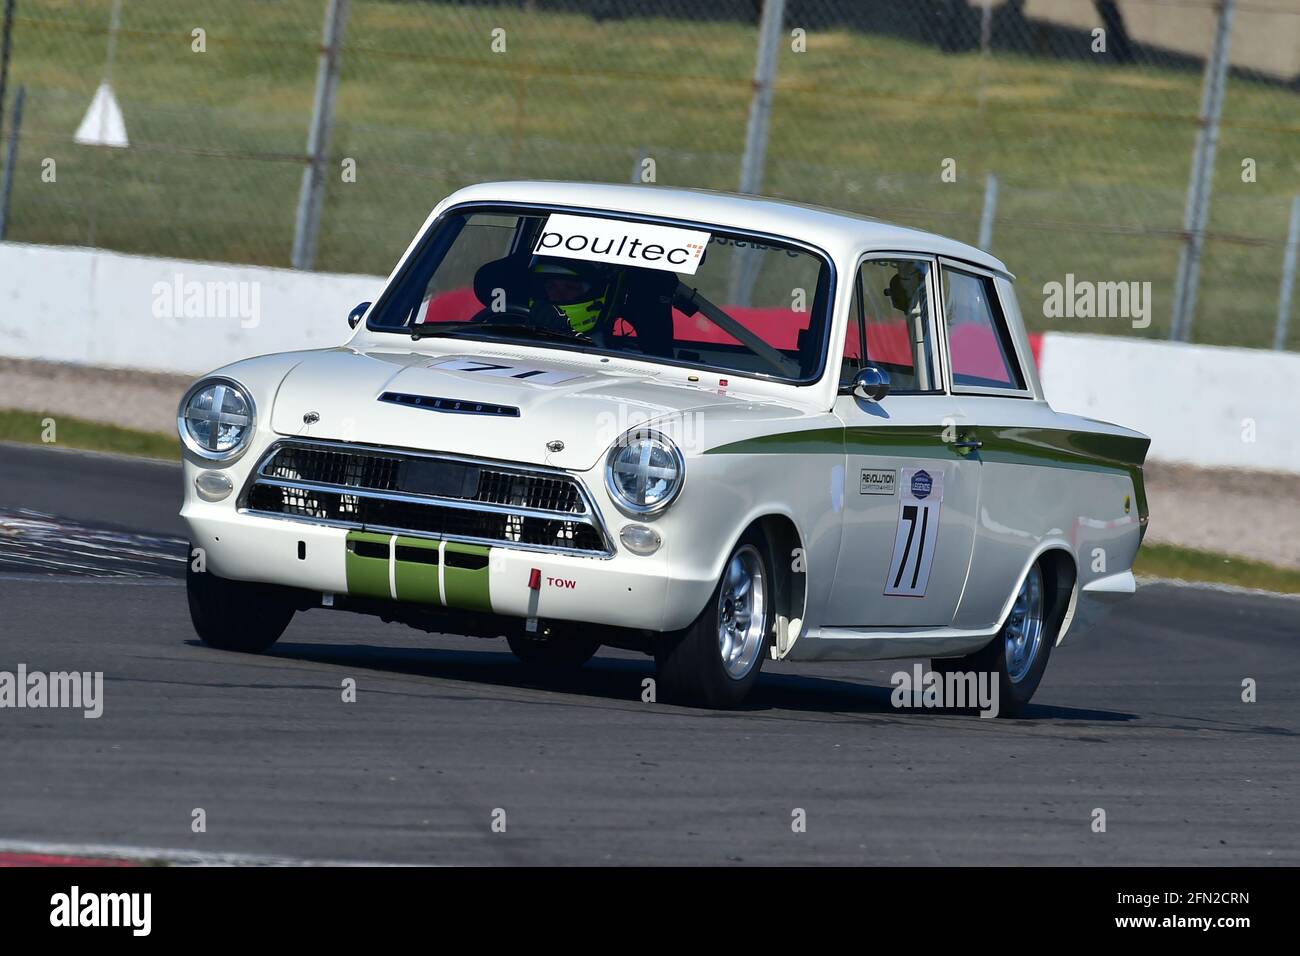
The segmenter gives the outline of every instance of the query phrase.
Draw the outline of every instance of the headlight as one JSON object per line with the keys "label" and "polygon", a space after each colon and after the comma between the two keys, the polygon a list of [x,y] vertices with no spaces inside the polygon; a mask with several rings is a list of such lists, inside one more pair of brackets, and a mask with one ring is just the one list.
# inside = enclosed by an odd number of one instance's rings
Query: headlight
{"label": "headlight", "polygon": [[663,510],[674,500],[683,485],[685,464],[681,452],[667,437],[653,431],[635,430],[623,435],[610,451],[606,463],[606,486],[614,502],[621,510],[636,515],[649,515]]}
{"label": "headlight", "polygon": [[244,388],[233,380],[222,378],[209,378],[196,383],[186,394],[181,403],[178,415],[178,430],[183,443],[195,454],[212,461],[229,461],[242,453],[253,433],[255,410],[251,396]]}

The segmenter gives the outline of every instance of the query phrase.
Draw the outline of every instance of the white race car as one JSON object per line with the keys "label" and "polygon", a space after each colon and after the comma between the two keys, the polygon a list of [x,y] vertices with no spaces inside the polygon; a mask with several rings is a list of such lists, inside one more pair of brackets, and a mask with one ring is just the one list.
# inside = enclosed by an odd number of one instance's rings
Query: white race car
{"label": "white race car", "polygon": [[214,647],[261,652],[279,637],[296,611],[320,606],[370,613],[435,632],[501,637],[529,665],[579,667],[604,643],[655,655],[659,698],[710,706],[736,706],[754,686],[764,660],[933,658],[936,671],[997,674],[1002,713],[1016,713],[1034,694],[1054,645],[1083,630],[1094,613],[1136,589],[1131,567],[1148,519],[1141,471],[1149,439],[1122,427],[1057,413],[1045,402],[1007,269],[997,258],[956,241],[843,213],[757,198],[653,187],[526,182],[477,185],[454,193],[434,209],[374,302],[353,309],[351,340],[336,348],[259,356],[218,369],[189,388],[177,415],[185,462],[183,512],[195,548],[187,586],[195,630]]}

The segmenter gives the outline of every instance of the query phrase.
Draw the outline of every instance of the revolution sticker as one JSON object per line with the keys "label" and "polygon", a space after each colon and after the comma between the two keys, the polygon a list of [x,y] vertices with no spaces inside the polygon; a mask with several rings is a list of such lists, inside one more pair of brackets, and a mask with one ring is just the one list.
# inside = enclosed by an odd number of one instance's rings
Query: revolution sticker
{"label": "revolution sticker", "polygon": [[892,469],[879,470],[867,469],[861,469],[859,493],[865,495],[894,495],[896,491],[897,477],[897,472]]}
{"label": "revolution sticker", "polygon": [[543,228],[533,251],[537,255],[640,267],[691,275],[695,274],[711,236],[709,232],[636,222],[552,213]]}
{"label": "revolution sticker", "polygon": [[921,597],[925,596],[937,538],[943,493],[943,472],[938,470],[933,474],[923,469],[903,468],[901,472],[899,484],[901,488],[899,518],[884,594],[888,595]]}

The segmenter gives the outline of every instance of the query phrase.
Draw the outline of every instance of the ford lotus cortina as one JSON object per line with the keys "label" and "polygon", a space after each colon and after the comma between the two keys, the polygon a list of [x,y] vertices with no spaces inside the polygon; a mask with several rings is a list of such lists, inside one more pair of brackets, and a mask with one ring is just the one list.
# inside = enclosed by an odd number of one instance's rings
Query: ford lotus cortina
{"label": "ford lotus cortina", "polygon": [[346,345],[254,357],[216,370],[190,387],[177,414],[185,461],[183,510],[194,548],[187,587],[196,632],[215,647],[256,653],[274,644],[296,612],[323,607],[367,613],[434,632],[503,638],[529,667],[580,667],[604,644],[653,654],[660,698],[718,708],[741,703],[767,660],[930,658],[935,674],[984,673],[997,683],[1002,714],[1017,714],[1035,693],[1054,646],[1081,635],[1107,606],[1135,591],[1131,568],[1148,520],[1142,470],[1149,439],[1129,429],[1056,412],[1045,401],[1007,267],[987,253],[956,241],[844,213],[758,198],[652,187],[527,182],[473,185],[436,206],[375,300],[353,309]]}

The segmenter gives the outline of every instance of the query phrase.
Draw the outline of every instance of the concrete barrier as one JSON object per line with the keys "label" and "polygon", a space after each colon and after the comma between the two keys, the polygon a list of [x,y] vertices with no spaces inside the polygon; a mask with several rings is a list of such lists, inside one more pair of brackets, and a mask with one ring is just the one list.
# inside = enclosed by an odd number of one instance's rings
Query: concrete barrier
{"label": "concrete barrier", "polygon": [[[297,272],[293,270],[140,257],[90,249],[0,243],[0,356],[196,375],[225,363],[256,354],[337,345],[350,338],[346,315],[357,302],[376,298],[385,281],[382,277]],[[1046,333],[1034,343],[1048,400],[1059,410],[1126,424],[1152,436],[1151,458],[1195,465],[1300,473],[1300,443],[1293,438],[1300,418],[1300,354],[1178,344],[1124,337]]]}
{"label": "concrete barrier", "polygon": [[0,243],[0,355],[120,368],[195,374],[250,355],[340,344],[350,337],[346,314],[359,302],[377,297],[385,279],[379,277],[304,273],[292,270],[152,258],[91,249]]}

